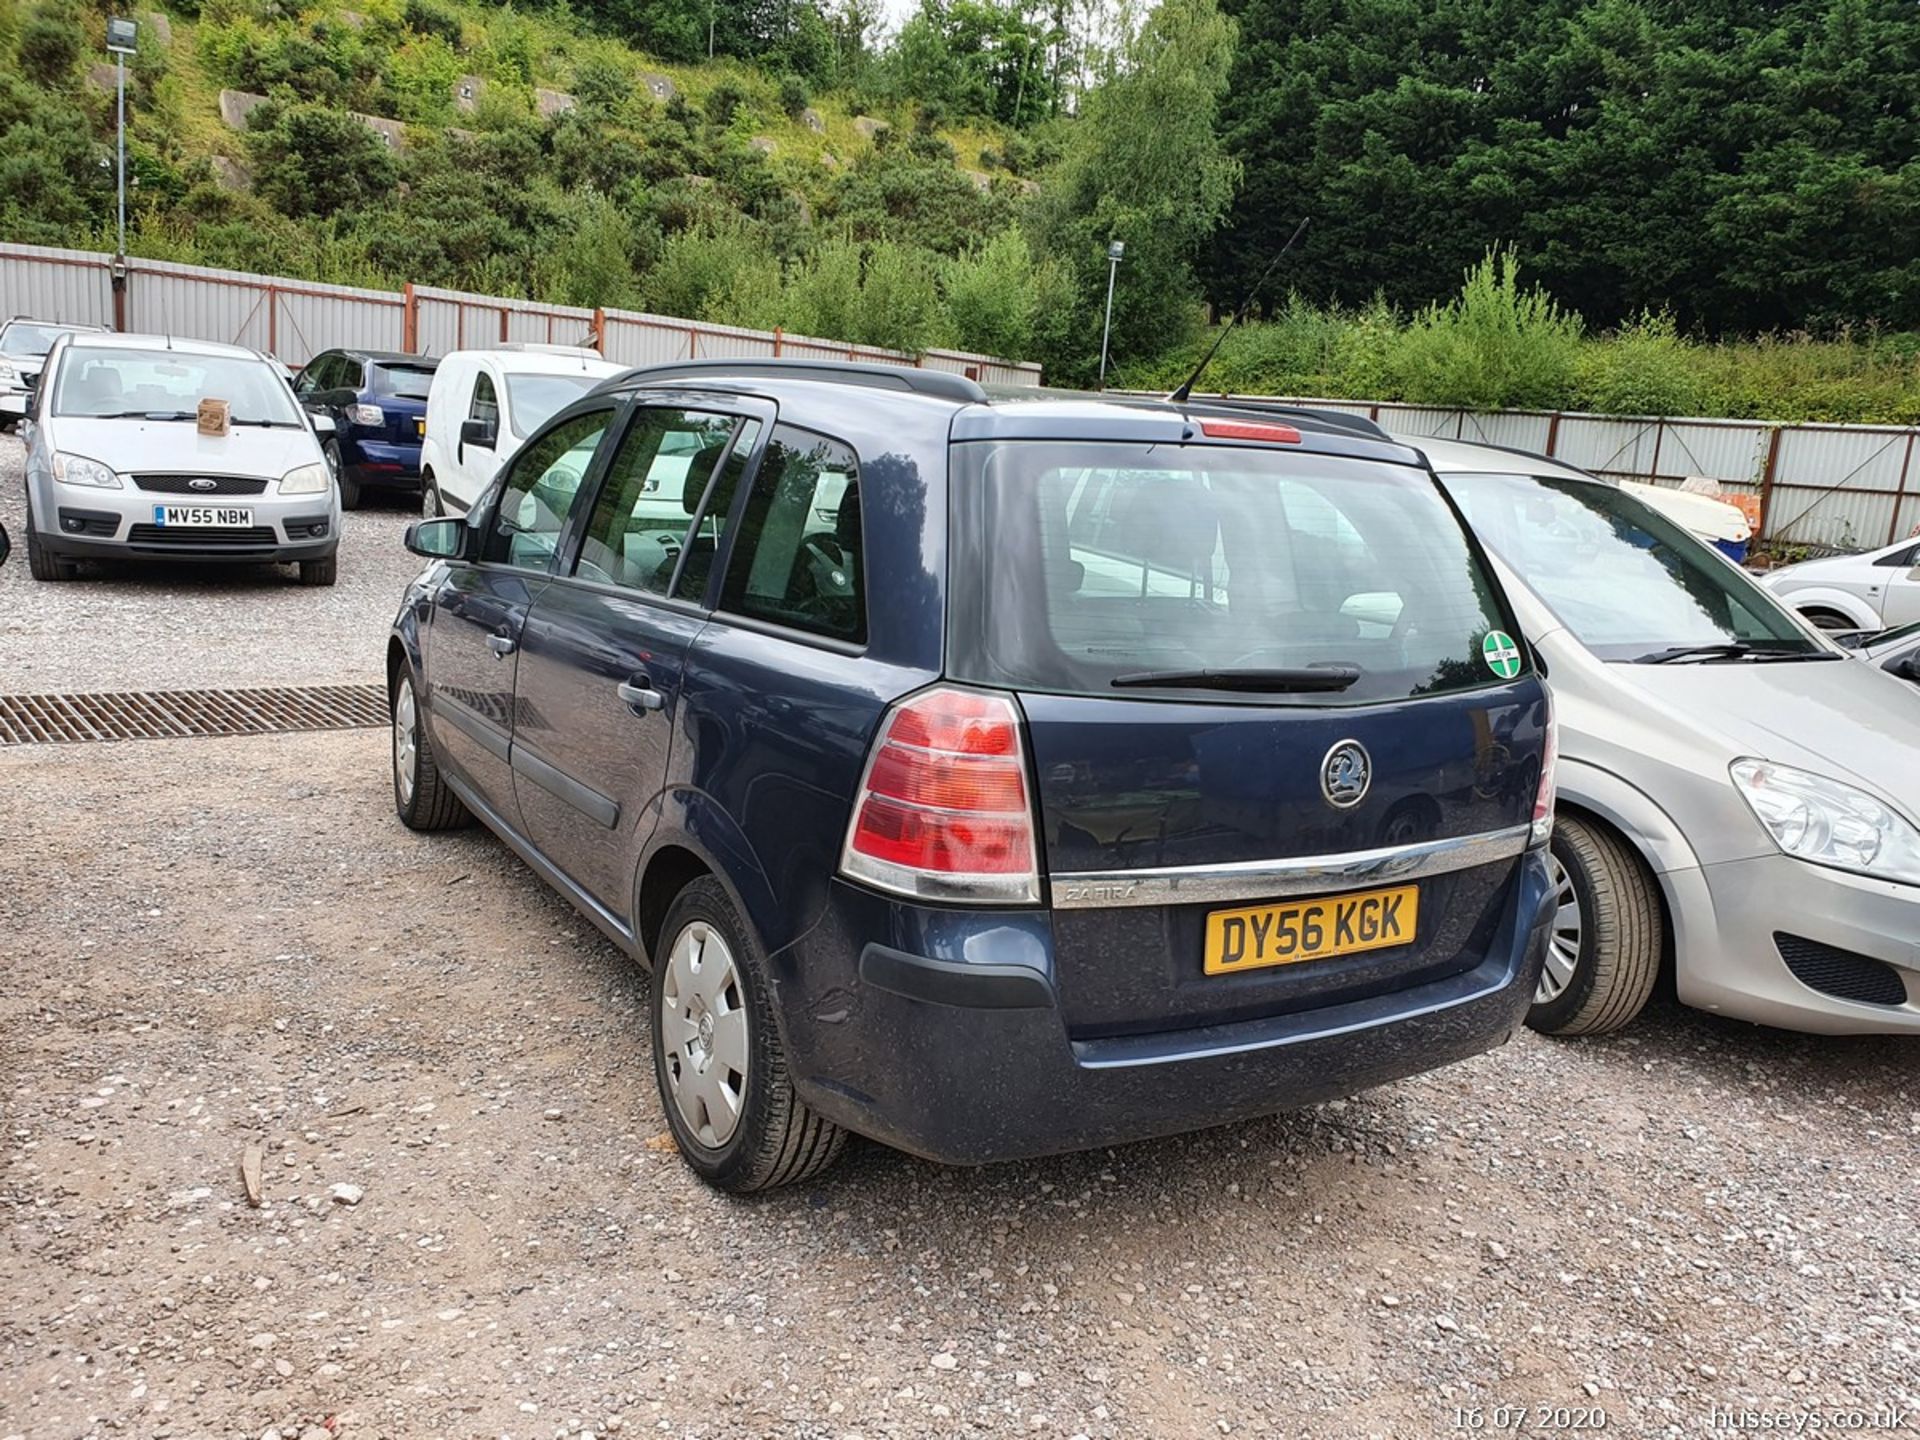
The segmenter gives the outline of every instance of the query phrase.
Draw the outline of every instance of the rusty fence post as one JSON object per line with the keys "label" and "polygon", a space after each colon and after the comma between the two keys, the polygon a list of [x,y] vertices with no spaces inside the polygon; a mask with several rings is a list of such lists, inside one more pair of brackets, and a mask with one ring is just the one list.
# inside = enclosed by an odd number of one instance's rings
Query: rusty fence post
{"label": "rusty fence post", "polygon": [[1902,511],[1908,491],[1908,481],[1915,447],[1916,431],[1909,429],[1906,439],[1906,443],[1899,480],[1893,503],[1887,539],[1889,546],[1899,539],[1899,525]]}
{"label": "rusty fence post", "polygon": [[406,353],[418,353],[418,299],[413,282],[406,282],[403,292],[403,325],[402,348]]}
{"label": "rusty fence post", "polygon": [[1759,490],[1760,510],[1756,538],[1764,542],[1772,538],[1769,531],[1769,523],[1771,516],[1771,503],[1782,434],[1784,427],[1777,425],[1771,428],[1767,454],[1760,480]]}

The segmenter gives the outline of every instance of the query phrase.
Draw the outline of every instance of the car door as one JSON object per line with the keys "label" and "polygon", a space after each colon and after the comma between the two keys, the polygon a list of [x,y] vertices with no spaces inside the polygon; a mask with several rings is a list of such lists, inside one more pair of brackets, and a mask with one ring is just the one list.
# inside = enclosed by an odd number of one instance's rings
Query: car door
{"label": "car door", "polygon": [[1890,628],[1920,621],[1920,545],[1913,545],[1903,552],[1896,552],[1886,570],[1881,609],[1883,626]]}
{"label": "car door", "polygon": [[477,559],[449,565],[436,590],[424,654],[429,715],[436,751],[501,819],[518,828],[510,766],[510,749],[515,726],[515,678],[524,622],[538,594],[550,583],[553,560],[576,497],[591,470],[596,448],[618,415],[618,402],[610,400],[560,417],[526,447],[501,478],[496,499],[475,509],[471,523],[479,530]]}
{"label": "car door", "polygon": [[772,406],[730,398],[724,402],[679,397],[635,404],[597,482],[597,494],[557,579],[539,593],[524,629],[516,683],[518,718],[511,755],[516,797],[529,839],[601,907],[624,925],[630,919],[634,880],[641,851],[654,825],[676,730],[685,654],[705,622],[706,579],[739,479],[758,439],[771,426]]}
{"label": "car door", "polygon": [[496,381],[488,369],[483,365],[477,367],[466,397],[461,420],[457,421],[452,435],[455,481],[454,486],[441,485],[461,506],[471,507],[486,489],[499,465],[499,444],[501,417]]}

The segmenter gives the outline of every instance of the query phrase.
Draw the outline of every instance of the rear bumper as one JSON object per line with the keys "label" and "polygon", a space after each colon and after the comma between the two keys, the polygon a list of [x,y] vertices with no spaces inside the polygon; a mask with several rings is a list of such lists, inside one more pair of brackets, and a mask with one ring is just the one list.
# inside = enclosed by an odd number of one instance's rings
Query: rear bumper
{"label": "rear bumper", "polygon": [[1442,980],[1343,1004],[1225,1025],[1102,1039],[1074,1040],[1052,1002],[1049,925],[1045,912],[973,913],[922,909],[835,881],[823,923],[775,960],[792,1073],[807,1102],[830,1120],[909,1152],[944,1163],[978,1163],[1086,1149],[1232,1123],[1335,1098],[1484,1052],[1511,1037],[1529,1006],[1547,940],[1551,896],[1541,851],[1529,851],[1509,914],[1479,965]]}
{"label": "rear bumper", "polygon": [[410,444],[351,438],[342,447],[342,460],[347,476],[361,486],[419,489],[421,448],[418,443]]}

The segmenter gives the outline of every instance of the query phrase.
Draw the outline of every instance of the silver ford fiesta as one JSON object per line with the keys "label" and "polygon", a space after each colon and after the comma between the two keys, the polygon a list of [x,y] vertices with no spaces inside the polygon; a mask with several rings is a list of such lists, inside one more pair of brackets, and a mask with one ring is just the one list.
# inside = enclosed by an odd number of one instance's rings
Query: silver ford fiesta
{"label": "silver ford fiesta", "polygon": [[1551,1034],[1598,1033],[1626,1025],[1643,1007],[1668,956],[1682,1002],[1733,1017],[1811,1032],[1920,1032],[1920,705],[1908,683],[1846,657],[1735,566],[1616,485],[1549,460],[1493,447],[1421,439],[1417,443],[1494,558],[1525,631],[1546,666],[1560,722],[1559,796],[1551,859],[1561,898],[1554,942],[1528,1023]]}
{"label": "silver ford fiesta", "polygon": [[283,376],[256,352],[235,346],[158,336],[85,334],[63,336],[53,345],[26,417],[28,508],[25,541],[32,576],[40,581],[74,579],[80,561],[150,559],[296,564],[303,584],[330,585],[335,581],[340,525],[339,493],[313,422],[296,402]]}

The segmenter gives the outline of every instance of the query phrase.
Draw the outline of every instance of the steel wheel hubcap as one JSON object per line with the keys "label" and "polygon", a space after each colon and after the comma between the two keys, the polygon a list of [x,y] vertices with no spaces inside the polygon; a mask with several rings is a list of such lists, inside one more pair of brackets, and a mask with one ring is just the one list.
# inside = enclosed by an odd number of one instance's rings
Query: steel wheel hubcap
{"label": "steel wheel hubcap", "polygon": [[1549,948],[1535,995],[1535,1004],[1552,1002],[1564,992],[1573,979],[1580,959],[1583,931],[1579,902],[1572,875],[1556,855],[1549,852],[1549,873],[1555,891],[1556,909]]}
{"label": "steel wheel hubcap", "polygon": [[402,680],[396,696],[393,725],[393,760],[396,786],[402,804],[410,803],[414,791],[418,749],[417,711],[411,681]]}
{"label": "steel wheel hubcap", "polygon": [[736,1130],[745,1101],[749,1056],[748,1022],[738,968],[722,935],[705,921],[694,921],[679,933],[667,957],[661,1000],[661,1030],[665,1072],[670,1095],[685,1125],[702,1146],[716,1149],[724,1146]]}

